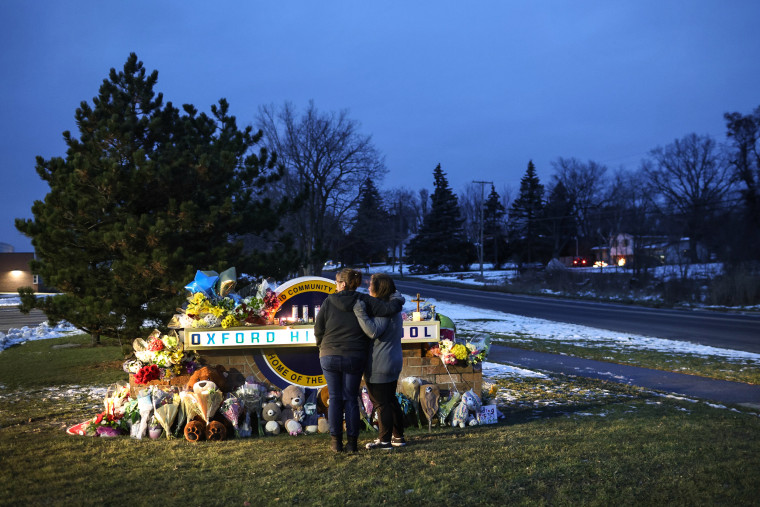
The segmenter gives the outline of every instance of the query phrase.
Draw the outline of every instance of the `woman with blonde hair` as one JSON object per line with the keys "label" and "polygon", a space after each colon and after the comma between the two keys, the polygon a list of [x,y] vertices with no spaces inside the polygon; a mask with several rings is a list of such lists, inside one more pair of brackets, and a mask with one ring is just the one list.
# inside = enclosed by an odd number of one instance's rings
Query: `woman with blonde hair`
{"label": "woman with blonde hair", "polygon": [[357,292],[356,289],[361,285],[362,277],[361,272],[345,267],[336,274],[336,292],[327,297],[321,307],[315,321],[314,333],[319,351],[320,362],[327,384],[330,401],[328,408],[328,419],[331,437],[331,448],[338,452],[343,451],[343,421],[345,416],[347,438],[346,451],[356,453],[360,424],[360,416],[358,402],[361,379],[366,364],[369,347],[369,339],[362,330],[353,310],[357,301],[361,299],[374,315],[391,316],[400,312],[402,303],[398,301],[385,302]]}

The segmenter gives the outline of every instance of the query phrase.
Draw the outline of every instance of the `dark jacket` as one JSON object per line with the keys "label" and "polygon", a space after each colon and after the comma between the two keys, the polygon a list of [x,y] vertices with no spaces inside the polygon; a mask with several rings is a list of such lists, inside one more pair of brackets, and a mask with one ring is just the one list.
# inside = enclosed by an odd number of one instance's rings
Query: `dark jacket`
{"label": "dark jacket", "polygon": [[357,300],[363,300],[373,315],[388,316],[399,313],[403,304],[398,300],[386,302],[355,291],[344,290],[330,295],[324,301],[316,318],[314,332],[320,357],[332,355],[366,357],[369,349],[369,339],[362,330],[354,313],[353,308]]}

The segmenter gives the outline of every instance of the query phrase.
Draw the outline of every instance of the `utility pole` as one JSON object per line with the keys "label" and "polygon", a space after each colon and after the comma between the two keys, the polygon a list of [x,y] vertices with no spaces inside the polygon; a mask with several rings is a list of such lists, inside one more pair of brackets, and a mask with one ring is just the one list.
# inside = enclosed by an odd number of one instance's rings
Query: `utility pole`
{"label": "utility pole", "polygon": [[482,281],[485,283],[483,271],[483,265],[484,253],[483,249],[484,237],[484,186],[487,184],[493,185],[493,182],[487,181],[473,181],[473,183],[482,185],[481,186],[480,217],[480,236],[479,253],[480,273]]}

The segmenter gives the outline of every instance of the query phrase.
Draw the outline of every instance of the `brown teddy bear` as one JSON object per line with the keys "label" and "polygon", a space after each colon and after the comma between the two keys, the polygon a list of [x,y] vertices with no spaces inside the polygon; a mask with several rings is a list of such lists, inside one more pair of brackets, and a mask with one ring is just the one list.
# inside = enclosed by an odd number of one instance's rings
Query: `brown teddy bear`
{"label": "brown teddy bear", "polygon": [[[197,416],[188,422],[184,429],[184,433],[186,440],[196,442],[205,439],[212,441],[220,441],[226,439],[228,432],[227,428],[221,417],[216,417],[207,423],[201,416]],[[217,366],[217,368],[203,367],[195,371],[185,386],[186,390],[193,391],[194,386],[199,383],[213,382],[218,390],[223,392],[226,385],[223,368]]]}
{"label": "brown teddy bear", "polygon": [[206,366],[204,366],[195,371],[191,376],[185,386],[185,390],[192,390],[195,384],[200,381],[212,381],[220,391],[225,392],[226,388],[226,378],[224,368],[221,366],[217,366],[213,368]]}

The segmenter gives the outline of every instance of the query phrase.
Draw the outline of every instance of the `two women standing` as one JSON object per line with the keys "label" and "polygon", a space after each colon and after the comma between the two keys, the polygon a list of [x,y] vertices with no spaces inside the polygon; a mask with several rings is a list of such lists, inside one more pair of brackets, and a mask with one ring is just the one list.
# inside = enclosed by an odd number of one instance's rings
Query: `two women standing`
{"label": "two women standing", "polygon": [[360,416],[358,402],[361,380],[367,364],[370,350],[370,341],[360,325],[354,311],[357,301],[362,301],[372,314],[379,317],[391,317],[400,313],[404,298],[395,298],[384,301],[356,292],[362,281],[362,274],[354,269],[345,268],[337,273],[336,278],[337,291],[326,298],[316,318],[314,331],[317,345],[319,349],[320,364],[326,379],[330,401],[328,408],[328,416],[331,438],[331,448],[338,452],[343,451],[343,420],[345,416],[347,438],[345,449],[349,452],[356,452],[358,448],[358,437],[360,429]]}

